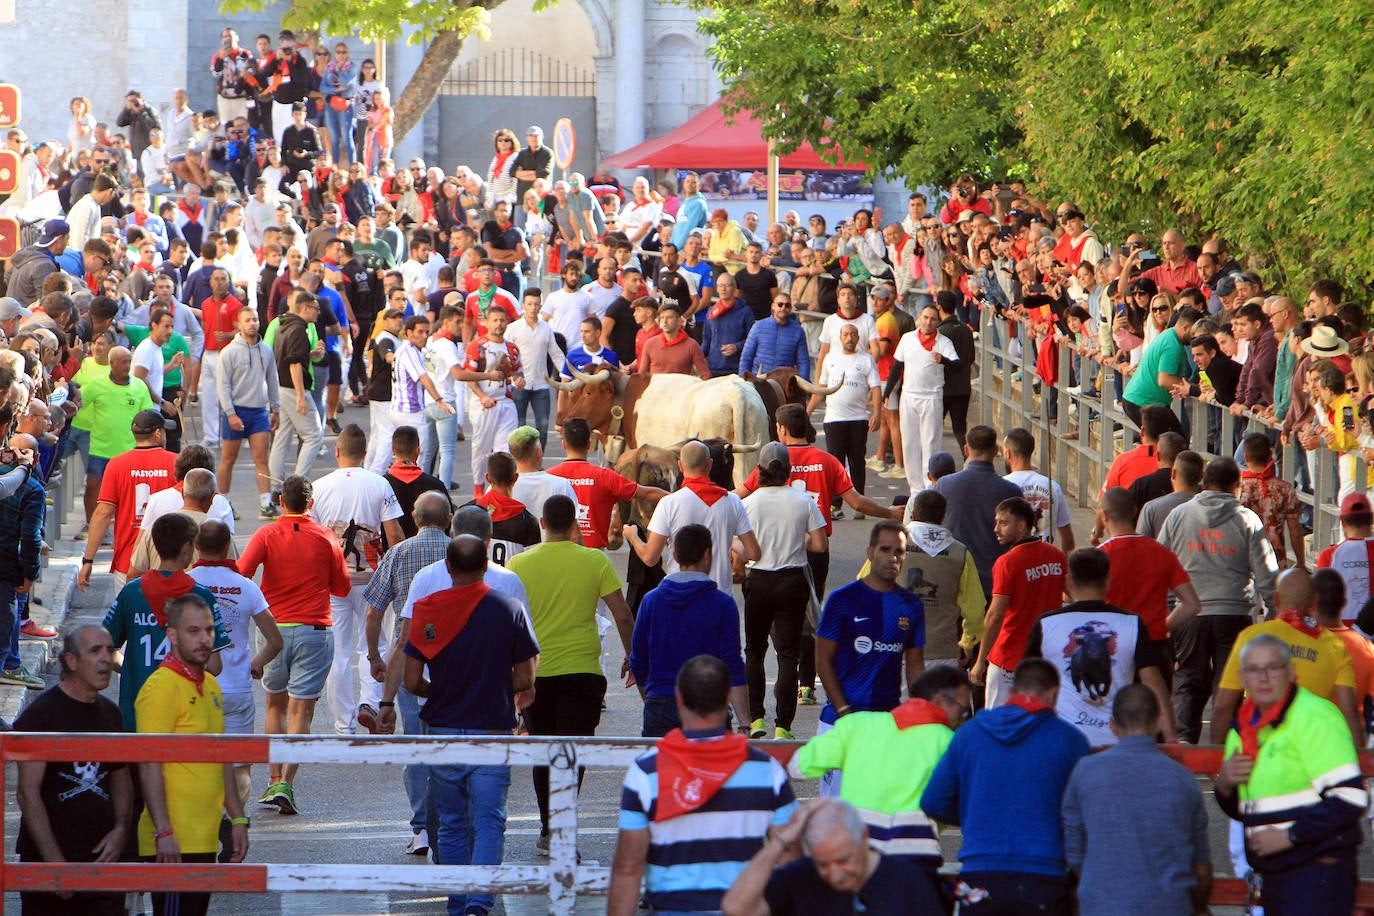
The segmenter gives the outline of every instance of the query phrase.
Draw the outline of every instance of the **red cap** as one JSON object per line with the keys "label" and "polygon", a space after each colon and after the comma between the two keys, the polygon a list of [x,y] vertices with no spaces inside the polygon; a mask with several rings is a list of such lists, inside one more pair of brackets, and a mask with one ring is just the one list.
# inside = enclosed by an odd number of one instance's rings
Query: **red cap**
{"label": "red cap", "polygon": [[1349,494],[1341,501],[1340,516],[1344,518],[1356,515],[1371,515],[1371,505],[1366,495],[1358,492]]}

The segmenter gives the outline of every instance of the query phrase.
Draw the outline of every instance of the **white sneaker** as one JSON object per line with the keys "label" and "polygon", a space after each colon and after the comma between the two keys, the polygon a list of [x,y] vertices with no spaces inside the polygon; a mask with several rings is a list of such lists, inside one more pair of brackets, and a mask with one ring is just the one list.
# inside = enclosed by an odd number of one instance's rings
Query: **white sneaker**
{"label": "white sneaker", "polygon": [[869,459],[865,462],[866,467],[872,470],[879,471],[884,470],[888,464],[876,456]]}
{"label": "white sneaker", "polygon": [[416,831],[413,836],[405,851],[409,855],[421,856],[427,855],[429,851],[429,847],[425,831]]}

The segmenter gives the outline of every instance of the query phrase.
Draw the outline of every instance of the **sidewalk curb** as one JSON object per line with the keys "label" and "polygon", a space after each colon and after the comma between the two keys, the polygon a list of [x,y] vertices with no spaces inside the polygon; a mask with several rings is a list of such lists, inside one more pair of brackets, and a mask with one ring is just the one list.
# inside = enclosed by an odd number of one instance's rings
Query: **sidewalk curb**
{"label": "sidewalk curb", "polygon": [[[61,630],[72,604],[80,560],[80,556],[58,557],[50,555],[41,580],[35,584],[34,592],[44,603],[31,605],[30,616],[35,621]],[[21,639],[19,646],[22,663],[31,672],[42,677],[50,683],[55,681],[56,669],[54,663],[60,653],[61,637],[51,639]],[[11,724],[32,698],[39,696],[39,691],[12,685],[0,685],[0,718]]]}

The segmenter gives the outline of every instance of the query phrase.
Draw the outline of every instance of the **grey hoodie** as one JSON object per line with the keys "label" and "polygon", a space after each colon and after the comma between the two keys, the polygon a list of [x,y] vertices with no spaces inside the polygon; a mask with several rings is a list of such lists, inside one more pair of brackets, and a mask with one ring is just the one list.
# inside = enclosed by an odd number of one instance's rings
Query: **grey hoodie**
{"label": "grey hoodie", "polygon": [[1205,490],[1191,500],[1178,506],[1169,515],[1160,531],[1159,541],[1177,555],[1199,596],[1203,615],[1248,615],[1255,606],[1262,606],[1270,600],[1279,568],[1272,546],[1266,538],[1262,522],[1254,512],[1242,506],[1233,494],[1214,490]]}
{"label": "grey hoodie", "polygon": [[220,350],[217,369],[217,391],[222,410],[226,416],[234,415],[235,407],[250,408],[266,408],[277,413],[280,404],[279,383],[273,350],[260,340],[256,345],[248,344],[239,333]]}

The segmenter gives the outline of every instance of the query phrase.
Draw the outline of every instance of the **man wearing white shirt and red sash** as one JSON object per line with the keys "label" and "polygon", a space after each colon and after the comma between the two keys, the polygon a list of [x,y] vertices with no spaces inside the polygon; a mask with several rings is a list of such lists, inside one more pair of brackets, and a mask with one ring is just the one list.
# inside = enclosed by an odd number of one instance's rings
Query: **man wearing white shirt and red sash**
{"label": "man wearing white shirt and red sash", "polygon": [[902,336],[894,355],[894,361],[884,392],[884,400],[894,392],[900,379],[902,387],[899,416],[907,479],[912,492],[918,492],[928,486],[923,474],[929,458],[939,450],[943,424],[944,363],[959,361],[952,341],[938,333],[939,313],[933,304],[921,309],[917,329]]}
{"label": "man wearing white shirt and red sash", "polygon": [[506,445],[507,438],[517,427],[515,404],[512,395],[513,390],[524,388],[526,383],[518,346],[504,339],[509,317],[506,312],[498,308],[487,310],[484,317],[487,331],[468,345],[463,370],[458,377],[467,383],[477,400],[469,402],[472,424],[471,460],[475,495],[481,495],[486,472],[487,456]]}

